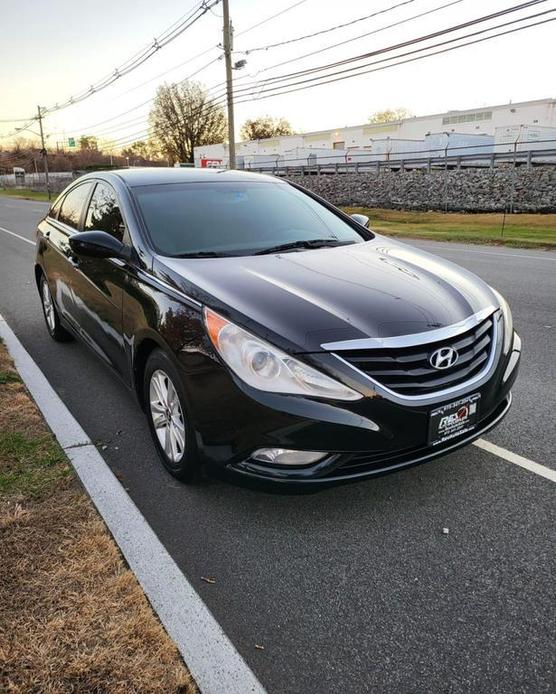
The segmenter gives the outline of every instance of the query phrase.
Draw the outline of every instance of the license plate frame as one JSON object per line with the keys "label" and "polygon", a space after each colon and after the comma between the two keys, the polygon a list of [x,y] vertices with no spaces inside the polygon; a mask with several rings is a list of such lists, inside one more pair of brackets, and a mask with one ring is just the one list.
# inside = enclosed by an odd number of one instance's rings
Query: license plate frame
{"label": "license plate frame", "polygon": [[433,447],[450,441],[475,429],[479,420],[479,414],[481,394],[475,393],[437,407],[429,413],[428,443]]}

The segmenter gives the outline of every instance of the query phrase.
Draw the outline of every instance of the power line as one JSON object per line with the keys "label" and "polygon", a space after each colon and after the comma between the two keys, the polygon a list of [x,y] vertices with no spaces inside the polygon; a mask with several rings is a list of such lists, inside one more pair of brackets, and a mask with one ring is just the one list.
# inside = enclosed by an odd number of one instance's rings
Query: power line
{"label": "power line", "polygon": [[416,43],[428,40],[484,22],[546,2],[546,0],[530,0],[527,2],[505,8],[499,11],[457,24],[435,32],[402,42],[386,48],[368,52],[323,65],[316,66],[277,76],[267,78],[263,80],[256,80],[251,84],[261,84],[265,85],[269,83],[302,76],[356,62],[360,61],[386,51],[402,48]]}
{"label": "power line", "polygon": [[[141,83],[125,91],[118,96],[120,97],[137,89],[173,71],[190,63],[194,60],[207,54],[214,50],[221,48],[221,44],[217,44],[208,48],[197,54],[189,58],[185,61],[176,65]],[[307,0],[302,0],[276,14],[262,20],[258,23],[236,34],[237,35],[241,35],[260,25],[270,21],[280,15],[293,9]],[[200,69],[204,69],[212,63],[220,59],[220,55],[218,57]],[[189,79],[189,77],[183,79]]]}
{"label": "power line", "polygon": [[[142,106],[152,102],[154,99],[154,97],[142,103],[111,118],[92,125],[80,129],[84,132],[92,129],[98,125],[101,125],[112,120],[114,120],[121,116],[131,112],[131,111],[136,110]],[[284,9],[280,12],[269,17],[263,20],[239,33],[239,34],[243,34],[258,26],[271,20],[284,13],[293,9],[303,3],[298,2]],[[367,16],[370,17],[392,10],[401,5],[409,4],[409,2],[414,2],[414,0],[406,0],[406,1],[387,9],[377,13],[372,14]],[[178,84],[188,80],[194,75],[201,71],[220,58],[220,55],[216,60],[211,61],[201,68],[196,72],[180,81]],[[121,125],[113,128],[103,129],[103,134],[109,132],[120,130],[120,129],[125,126]],[[139,121],[145,116],[139,116],[134,118],[127,122],[128,124],[134,122]],[[209,88],[209,91],[218,87],[224,85],[224,82],[219,82],[219,83]],[[212,50],[211,48],[194,57],[198,57]],[[455,0],[455,2],[461,2],[464,0]],[[187,63],[194,59],[193,58],[185,62]],[[160,77],[161,76],[167,73],[161,73]],[[436,9],[441,9],[446,6],[441,7]],[[270,68],[266,68],[265,70],[272,69]],[[360,21],[361,17],[359,20],[353,20],[356,21]],[[172,69],[176,69],[171,67],[170,72]],[[304,3],[307,0],[303,0]],[[437,10],[431,10],[432,12]],[[451,4],[456,4],[454,3],[448,3]]]}
{"label": "power line", "polygon": [[[546,14],[555,10],[548,11],[484,29],[480,31],[454,38],[449,40],[394,56],[392,56],[367,64],[353,67],[334,73],[323,75],[299,82],[292,82],[291,80],[285,84],[279,84],[272,86],[258,95],[241,98],[236,103],[244,103],[255,100],[266,98],[304,89],[318,86],[372,72],[408,62],[451,50],[468,45],[464,44],[425,55],[414,57],[409,60],[398,61],[397,63],[361,72],[363,68],[394,60],[426,51],[430,51],[433,48],[441,46],[468,38],[490,31]],[[214,108],[218,108],[223,104],[222,95],[215,95],[208,104],[204,105],[198,112],[189,115],[189,117],[195,117],[207,113]],[[149,129],[145,128],[137,132],[118,139],[115,143],[121,145],[130,144],[139,137],[143,138],[149,134]],[[370,53],[375,55],[399,49],[400,44],[388,47]],[[419,37],[403,44],[408,43],[414,43],[429,37]],[[244,92],[249,91],[249,87],[238,90],[238,92]],[[494,38],[498,35],[494,35],[482,40],[486,40]],[[150,139],[157,134],[156,130],[149,138]],[[285,77],[281,76],[280,81],[284,82]],[[179,120],[171,125],[176,125],[180,123]],[[479,20],[471,20],[476,23]],[[455,28],[461,28],[460,24]],[[465,25],[471,24],[466,21]],[[346,75],[343,73],[351,73]],[[326,68],[329,66],[322,66]],[[306,86],[299,86],[302,84]]]}
{"label": "power line", "polygon": [[242,53],[249,54],[260,51],[264,51],[308,39],[347,27],[359,22],[366,20],[391,11],[407,4],[412,4],[416,0],[404,0],[404,1],[392,6],[365,16],[350,21],[308,34],[279,42],[249,49],[242,51],[236,51]]}
{"label": "power line", "polygon": [[[532,27],[554,20],[546,20],[483,38],[422,55],[414,55],[442,46],[506,26],[531,19],[555,11],[550,10],[476,32],[394,56],[387,57],[380,60],[327,74],[322,74],[303,81],[292,81],[292,79],[328,70],[334,67],[391,51],[484,21],[515,11],[536,5],[547,0],[535,0],[483,17],[422,37],[406,42],[333,63],[274,77],[250,83],[237,91],[245,94],[236,103],[245,103],[327,84],[429,57]],[[119,142],[123,146],[148,135],[148,141],[158,134],[158,130],[150,131],[144,128],[139,133],[129,134],[116,140],[115,144]],[[189,118],[202,115],[222,105],[222,96],[217,94],[196,112],[189,114]],[[152,99],[123,113],[95,125],[110,122],[152,101]],[[378,64],[397,60],[392,64],[365,70],[362,69]],[[254,85],[258,87],[269,87],[255,96],[253,93],[256,89],[249,89]],[[124,126],[120,125],[107,130],[117,130]],[[130,123],[142,117],[136,117],[127,122]],[[399,60],[406,56],[413,56],[406,60]],[[179,120],[172,125],[180,124]],[[188,118],[180,120],[184,123]],[[250,90],[251,96],[246,95]]]}
{"label": "power line", "polygon": [[70,97],[62,103],[42,109],[42,113],[52,113],[84,100],[107,87],[123,76],[136,69],[162,48],[174,40],[194,24],[212,7],[222,0],[200,0],[192,9],[177,25],[175,23],[160,36],[154,39],[153,43],[138,53],[116,69],[109,75],[103,78],[84,91]]}
{"label": "power line", "polygon": [[0,123],[11,123],[28,121],[29,119],[29,117],[25,118],[21,118],[7,119],[0,119]]}
{"label": "power line", "polygon": [[236,33],[236,36],[243,35],[260,26],[292,10],[302,4],[308,0],[299,0],[299,1],[267,18],[262,20],[251,26],[241,31]]}
{"label": "power line", "polygon": [[29,119],[25,119],[26,121],[25,125],[14,129],[14,131],[1,135],[0,134],[0,139],[12,137],[16,135],[20,132],[27,130],[36,120],[36,116]]}
{"label": "power line", "polygon": [[[271,21],[280,16],[292,10],[308,0],[299,0],[299,1],[284,9],[277,13],[265,18],[245,29],[235,34],[242,35],[261,25]],[[154,99],[154,97],[143,102],[112,117],[90,125],[85,128],[76,128],[73,130],[81,130],[82,132],[93,129],[97,126],[110,122],[139,108],[144,105],[151,103]],[[190,62],[199,57],[200,57],[221,46],[219,44],[207,49],[151,79],[134,87],[123,94],[129,92],[160,77],[169,72]],[[220,58],[220,55],[215,60],[199,69],[195,74],[201,71]],[[194,75],[190,75],[177,83],[185,81]],[[66,131],[57,131],[51,134],[61,134]],[[221,86],[222,82],[208,89],[210,89]],[[7,137],[12,136],[12,132],[8,134],[0,137]],[[209,9],[216,3],[209,5]],[[201,3],[205,4],[206,0]]]}
{"label": "power line", "polygon": [[452,1],[431,9],[411,16],[373,30],[328,46],[318,49],[264,68],[260,70],[258,74],[266,72],[271,69],[295,62],[336,48],[358,40],[407,23],[409,22],[440,11],[454,5],[459,4],[465,0],[452,0]]}
{"label": "power line", "polygon": [[[432,46],[425,47],[403,54],[375,61],[372,65],[376,65],[389,61],[398,60],[390,65],[383,65],[349,75],[344,75],[337,77],[328,74],[316,79],[325,80],[316,84],[312,84],[308,87],[302,87],[296,86],[292,89],[286,89],[289,85],[281,85],[270,89],[268,94],[262,96],[241,98],[235,103],[246,103],[256,100],[269,98],[291,92],[319,86],[373,72],[384,70],[389,68],[423,59],[496,38],[509,34],[553,21],[554,19],[538,22],[470,41],[429,53],[424,52],[432,48],[468,38],[484,32],[493,30],[530,19],[531,17],[526,17],[493,27]],[[136,140],[138,136],[144,137],[148,135],[147,140],[152,140],[157,134],[156,129],[150,136],[148,129],[127,137],[127,141],[121,141],[119,146],[124,146]],[[216,100],[210,104],[204,106],[196,115],[202,115],[203,112],[207,112],[213,108],[218,107],[220,103]],[[181,119],[171,124],[173,126],[178,125],[185,120]],[[531,16],[533,17],[546,14],[556,10],[552,10]],[[396,59],[412,54],[410,58],[403,60]],[[351,71],[359,70],[365,65],[358,68],[351,68]],[[413,55],[416,53],[423,53],[423,55]]]}
{"label": "power line", "polygon": [[[180,84],[189,80],[214,63],[220,60],[222,56],[218,56],[218,57],[210,61],[186,77],[182,79],[179,83]],[[101,136],[105,134],[113,131],[122,129],[124,127],[123,122],[121,125],[115,126],[109,126],[108,128],[104,128],[99,132],[92,133]],[[139,120],[145,116],[138,116],[126,122],[129,123]],[[141,105],[145,105],[152,102],[155,97],[153,97],[147,101],[142,103]],[[90,125],[88,128],[82,129],[82,132],[93,129]]]}
{"label": "power line", "polygon": [[[464,43],[460,45],[450,47],[424,55],[418,56],[382,67],[363,71],[355,73],[353,70],[360,69],[365,66],[359,66],[359,68],[350,68],[351,74],[338,77],[307,86],[300,86],[282,91],[274,91],[279,89],[283,89],[290,85],[283,85],[270,89],[273,93],[263,96],[258,96],[237,101],[236,103],[243,103],[268,98],[328,84],[386,69],[399,65],[414,62],[421,59],[438,55],[471,45],[487,41],[498,37],[515,33],[519,31],[552,22],[556,20],[556,18],[552,18],[503,32]],[[373,64],[375,64],[395,59],[402,56],[395,56],[382,59]],[[431,46],[412,51],[406,54],[422,52],[431,49]],[[504,26],[529,19],[532,17],[528,17],[513,21],[499,26]],[[489,31],[500,27],[492,27],[467,36],[475,35]],[[437,46],[459,40],[466,37],[458,37],[458,38],[443,42]],[[333,75],[324,75],[317,78],[313,80],[324,79]],[[540,14],[552,13],[556,10],[550,10]]]}

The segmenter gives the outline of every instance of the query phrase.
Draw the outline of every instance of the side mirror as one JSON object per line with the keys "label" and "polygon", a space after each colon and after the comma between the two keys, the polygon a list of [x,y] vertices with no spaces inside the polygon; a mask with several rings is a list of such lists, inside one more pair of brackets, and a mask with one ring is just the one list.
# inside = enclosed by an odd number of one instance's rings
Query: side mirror
{"label": "side mirror", "polygon": [[131,249],[109,234],[103,231],[93,231],[78,232],[69,238],[69,244],[72,251],[77,255],[99,258],[117,258],[129,260],[131,253]]}
{"label": "side mirror", "polygon": [[370,220],[368,216],[360,214],[353,214],[349,216],[355,221],[362,226],[367,228],[369,224]]}

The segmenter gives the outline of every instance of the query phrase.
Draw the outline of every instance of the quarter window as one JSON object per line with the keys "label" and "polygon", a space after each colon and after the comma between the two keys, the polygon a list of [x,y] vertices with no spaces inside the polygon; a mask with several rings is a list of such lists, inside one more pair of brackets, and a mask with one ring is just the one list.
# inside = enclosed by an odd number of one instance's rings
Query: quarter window
{"label": "quarter window", "polygon": [[118,201],[114,190],[108,185],[104,183],[98,183],[96,187],[89,206],[85,223],[85,230],[99,230],[107,232],[122,242],[125,228]]}
{"label": "quarter window", "polygon": [[58,218],[58,214],[63,200],[63,196],[59,196],[59,197],[53,204],[50,209],[48,213],[48,217],[56,219]]}
{"label": "quarter window", "polygon": [[81,214],[85,203],[89,195],[91,188],[91,184],[87,183],[78,186],[70,191],[63,200],[58,219],[68,225],[77,229],[81,218]]}

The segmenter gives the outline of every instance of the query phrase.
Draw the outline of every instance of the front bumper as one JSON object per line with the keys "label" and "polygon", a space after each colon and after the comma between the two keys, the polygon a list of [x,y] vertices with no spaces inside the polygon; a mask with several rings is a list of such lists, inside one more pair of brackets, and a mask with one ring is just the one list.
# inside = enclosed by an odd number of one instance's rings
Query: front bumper
{"label": "front bumper", "polygon": [[[436,447],[427,443],[430,412],[444,402],[417,404],[400,403],[385,397],[365,397],[361,401],[333,403],[257,391],[238,384],[227,370],[207,359],[205,368],[188,378],[191,400],[195,403],[196,427],[199,447],[208,466],[232,478],[239,478],[260,483],[269,482],[280,487],[319,487],[376,476],[435,459],[470,443],[498,424],[507,413],[511,405],[511,389],[517,375],[521,352],[521,342],[516,333],[509,354],[500,357],[487,381],[476,387],[471,386],[467,394],[480,393],[480,416],[474,430]],[[250,458],[254,451],[265,447],[271,447],[328,452],[327,456],[319,462],[303,467],[272,466],[260,463]]]}

